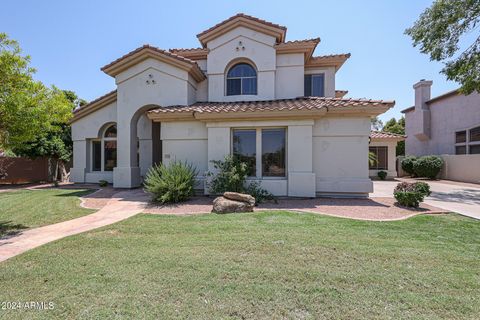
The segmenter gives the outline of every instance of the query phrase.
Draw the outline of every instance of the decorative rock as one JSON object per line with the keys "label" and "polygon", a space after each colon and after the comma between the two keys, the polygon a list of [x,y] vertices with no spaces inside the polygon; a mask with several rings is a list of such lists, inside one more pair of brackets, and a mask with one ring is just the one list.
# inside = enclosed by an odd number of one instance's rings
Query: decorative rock
{"label": "decorative rock", "polygon": [[250,204],[246,202],[231,200],[222,196],[214,199],[212,212],[215,213],[228,213],[249,212],[253,212],[253,205]]}
{"label": "decorative rock", "polygon": [[246,194],[234,192],[226,192],[222,195],[226,198],[231,200],[245,202],[251,205],[251,206],[255,206],[255,199],[253,196]]}

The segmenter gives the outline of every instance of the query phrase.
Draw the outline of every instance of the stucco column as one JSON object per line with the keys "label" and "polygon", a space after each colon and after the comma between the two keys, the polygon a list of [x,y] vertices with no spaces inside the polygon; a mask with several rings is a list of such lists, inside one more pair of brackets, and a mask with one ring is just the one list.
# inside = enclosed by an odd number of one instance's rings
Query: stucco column
{"label": "stucco column", "polygon": [[70,180],[79,183],[85,183],[85,177],[87,170],[87,160],[89,156],[89,151],[87,147],[87,142],[84,138],[83,140],[79,140],[73,141],[73,166],[70,171]]}
{"label": "stucco column", "polygon": [[316,193],[315,178],[315,174],[313,171],[313,142],[312,125],[308,125],[288,126],[288,149],[288,155],[287,159],[288,167],[288,196],[309,197],[315,197]]}
{"label": "stucco column", "polygon": [[118,112],[117,133],[117,167],[115,167],[113,171],[114,175],[114,188],[132,188],[140,186],[141,181],[140,172],[137,161],[137,122],[133,116],[129,117]]}
{"label": "stucco column", "polygon": [[[208,143],[207,153],[208,165],[208,171],[214,172],[214,168],[212,160],[224,160],[225,156],[230,155],[230,128],[226,127],[209,127],[207,135]],[[208,194],[208,186],[205,184],[204,190],[205,194]]]}

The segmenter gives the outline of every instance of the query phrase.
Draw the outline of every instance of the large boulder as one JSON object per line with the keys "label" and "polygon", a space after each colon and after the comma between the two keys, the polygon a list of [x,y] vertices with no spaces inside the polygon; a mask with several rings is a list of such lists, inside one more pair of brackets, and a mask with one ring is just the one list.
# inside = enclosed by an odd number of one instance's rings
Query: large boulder
{"label": "large boulder", "polygon": [[249,212],[253,212],[253,208],[254,206],[247,202],[238,201],[230,199],[225,198],[224,196],[221,196],[214,199],[212,212],[217,213],[228,213]]}
{"label": "large boulder", "polygon": [[235,192],[226,192],[223,194],[223,198],[224,197],[231,200],[245,202],[253,206],[255,205],[255,198],[252,196],[248,194],[239,193]]}

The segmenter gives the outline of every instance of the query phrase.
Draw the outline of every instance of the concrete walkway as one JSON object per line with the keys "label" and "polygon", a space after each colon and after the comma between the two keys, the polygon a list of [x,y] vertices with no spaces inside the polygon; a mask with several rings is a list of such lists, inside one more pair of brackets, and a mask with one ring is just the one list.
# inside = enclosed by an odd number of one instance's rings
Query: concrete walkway
{"label": "concrete walkway", "polygon": [[[476,185],[450,181],[439,180],[437,181],[425,181],[430,185],[432,194],[424,200],[426,204],[454,212],[477,219],[480,219],[480,186]],[[392,197],[394,188],[400,181],[374,181],[374,193],[369,196],[373,198],[378,197]],[[400,179],[398,180],[411,182],[418,181],[413,179]]]}
{"label": "concrete walkway", "polygon": [[20,235],[5,239],[0,240],[0,262],[8,259],[29,250],[59,239],[112,224],[130,217],[142,212],[146,205],[149,197],[140,190],[129,190],[116,193],[108,202],[106,206],[92,214],[71,220],[50,225],[29,230],[21,233]]}

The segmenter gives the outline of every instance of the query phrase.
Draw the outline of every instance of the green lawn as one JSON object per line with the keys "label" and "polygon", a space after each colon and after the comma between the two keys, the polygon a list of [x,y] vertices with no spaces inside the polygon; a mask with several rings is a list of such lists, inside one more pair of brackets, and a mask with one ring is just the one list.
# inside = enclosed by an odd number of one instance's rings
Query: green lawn
{"label": "green lawn", "polygon": [[320,318],[337,319],[478,319],[480,315],[480,222],[456,215],[418,216],[404,221],[390,222],[369,222],[290,212],[265,212],[245,214],[186,216],[139,215],[114,225],[58,241],[31,251],[0,264],[0,291],[3,301],[52,301],[56,308],[46,311],[1,311],[8,318],[130,318],[259,319],[263,318],[316,319]]}
{"label": "green lawn", "polygon": [[47,189],[43,190],[17,190],[9,192],[0,192],[0,238],[7,235],[11,235],[26,228],[36,227],[55,223],[68,220],[94,212],[95,210],[86,209],[80,207],[80,200],[78,197],[93,192],[93,190],[86,190]]}

